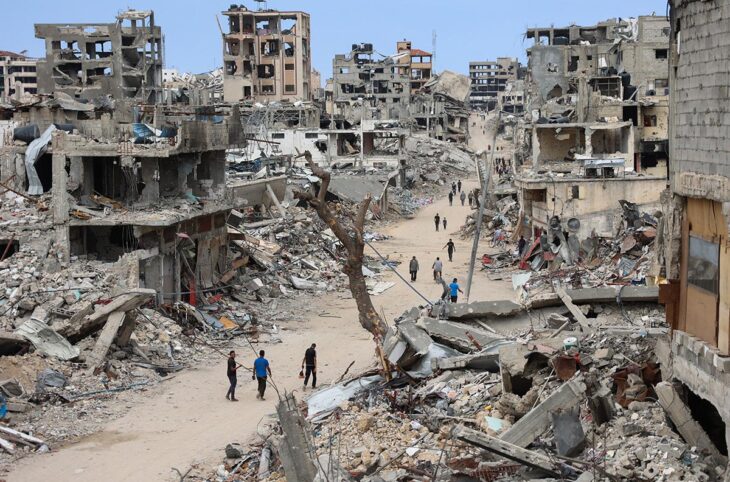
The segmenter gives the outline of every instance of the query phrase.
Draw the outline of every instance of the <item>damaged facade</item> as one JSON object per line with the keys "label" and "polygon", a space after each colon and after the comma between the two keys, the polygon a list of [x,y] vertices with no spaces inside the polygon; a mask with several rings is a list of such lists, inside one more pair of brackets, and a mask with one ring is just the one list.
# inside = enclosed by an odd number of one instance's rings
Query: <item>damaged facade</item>
{"label": "damaged facade", "polygon": [[307,13],[299,11],[278,11],[274,10],[252,11],[241,5],[231,5],[230,9],[222,13],[227,18],[227,32],[223,34],[224,86],[224,98],[226,102],[236,102],[241,100],[252,99],[260,102],[287,101],[310,101],[313,87],[311,76],[312,70],[310,48],[310,17]]}
{"label": "damaged facade", "polygon": [[411,41],[405,40],[397,42],[396,50],[401,71],[410,79],[410,89],[412,93],[418,92],[429,80],[433,74],[432,53],[418,49],[413,49]]}
{"label": "damaged facade", "polygon": [[7,51],[0,51],[0,101],[6,101],[11,98],[18,100],[25,94],[37,94],[37,60],[22,55]]}
{"label": "damaged facade", "polygon": [[521,79],[521,67],[519,62],[516,58],[500,57],[493,61],[475,61],[469,63],[470,92],[469,99],[472,109],[490,111],[498,107],[498,97],[500,93],[505,91],[509,83]]}
{"label": "damaged facade", "polygon": [[730,96],[728,92],[728,66],[730,62],[730,0],[712,1],[670,1],[671,45],[669,54],[670,70],[670,189],[664,196],[664,215],[659,247],[660,275],[668,281],[662,288],[668,321],[674,330],[670,345],[665,350],[666,363],[671,366],[674,379],[682,384],[679,389],[693,414],[724,455],[730,442],[730,414],[727,395],[730,390],[730,255],[728,249],[728,235],[730,219],[730,135],[727,119]]}
{"label": "damaged facade", "polygon": [[36,37],[46,40],[46,57],[38,62],[38,92],[42,94],[65,93],[73,98],[91,100],[107,94],[116,99],[134,99],[141,102],[154,103],[161,98],[163,56],[161,28],[155,24],[153,11],[129,10],[118,14],[115,24],[35,24]]}
{"label": "damaged facade", "polygon": [[664,17],[642,16],[636,19],[604,21],[590,27],[538,28],[528,30],[526,36],[536,43],[528,49],[529,64],[524,90],[526,94],[526,115],[515,138],[520,140],[514,162],[523,166],[515,181],[529,234],[539,236],[551,224],[569,221],[579,236],[613,237],[619,228],[614,217],[619,199],[641,205],[644,210],[658,209],[660,193],[666,184],[668,107],[667,75],[668,23]]}
{"label": "damaged facade", "polygon": [[[155,289],[162,300],[194,299],[197,291],[211,287],[216,275],[224,270],[227,250],[226,217],[232,206],[226,194],[226,149],[245,146],[238,108],[142,106],[119,101],[112,107],[95,108],[92,104],[60,105],[52,100],[14,113],[15,135],[30,132],[36,134],[1,149],[0,177],[12,180],[7,186],[19,192],[39,196],[50,194],[53,234],[61,263],[73,259],[93,259],[112,263],[122,260],[131,269],[132,286]],[[8,235],[22,244],[28,241],[22,227]]]}
{"label": "damaged facade", "polygon": [[410,79],[405,67],[400,67],[398,57],[393,55],[382,60],[375,58],[376,54],[371,43],[353,44],[349,54],[337,54],[333,60],[332,97],[330,115],[335,119],[345,119],[353,123],[362,119],[399,119],[405,117],[410,96]]}

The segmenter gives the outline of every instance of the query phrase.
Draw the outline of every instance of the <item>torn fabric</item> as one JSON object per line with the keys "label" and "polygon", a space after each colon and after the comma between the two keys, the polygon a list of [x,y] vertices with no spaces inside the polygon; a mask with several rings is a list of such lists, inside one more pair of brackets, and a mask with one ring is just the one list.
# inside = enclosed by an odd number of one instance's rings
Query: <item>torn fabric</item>
{"label": "torn fabric", "polygon": [[28,146],[25,156],[25,166],[29,184],[28,191],[28,195],[39,195],[43,194],[43,187],[34,165],[42,154],[46,152],[48,145],[51,141],[53,132],[58,129],[54,125],[50,125],[43,133],[40,137],[32,141]]}

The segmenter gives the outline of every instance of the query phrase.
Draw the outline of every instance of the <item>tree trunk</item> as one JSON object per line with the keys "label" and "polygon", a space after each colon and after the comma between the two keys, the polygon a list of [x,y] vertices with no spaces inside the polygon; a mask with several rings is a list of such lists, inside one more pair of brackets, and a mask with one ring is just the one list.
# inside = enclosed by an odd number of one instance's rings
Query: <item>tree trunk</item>
{"label": "tree trunk", "polygon": [[307,192],[295,192],[295,198],[306,200],[316,211],[318,215],[333,232],[342,244],[347,252],[347,257],[344,263],[343,271],[348,277],[350,290],[358,309],[360,325],[369,331],[377,342],[381,342],[385,336],[386,330],[385,322],[380,317],[373,306],[362,271],[365,245],[363,236],[365,216],[370,205],[371,197],[367,196],[358,207],[357,213],[351,231],[332,212],[326,202],[325,198],[330,180],[330,173],[315,165],[312,160],[310,152],[306,151],[303,155],[306,159],[312,172],[321,179],[320,189],[316,196]]}

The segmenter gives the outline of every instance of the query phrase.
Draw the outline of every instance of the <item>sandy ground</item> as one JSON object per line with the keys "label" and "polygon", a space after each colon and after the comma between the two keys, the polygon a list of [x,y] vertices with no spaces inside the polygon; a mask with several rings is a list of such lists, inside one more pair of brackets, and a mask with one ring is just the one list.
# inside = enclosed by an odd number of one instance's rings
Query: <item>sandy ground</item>
{"label": "sandy ground", "polygon": [[[219,363],[188,370],[144,394],[126,400],[120,399],[130,410],[125,416],[111,422],[100,432],[49,454],[31,456],[21,461],[7,477],[8,482],[52,480],[81,482],[112,481],[161,481],[180,480],[170,468],[175,467],[184,472],[193,464],[213,468],[222,461],[225,445],[231,442],[244,442],[254,436],[260,419],[274,411],[276,394],[270,387],[265,401],[255,400],[255,384],[247,372],[239,374],[238,403],[229,402],[224,397],[227,387],[224,358]],[[351,374],[369,366],[375,361],[370,335],[360,328],[354,302],[347,293],[329,293],[313,301],[333,317],[315,317],[308,320],[294,320],[284,325],[281,335],[284,343],[255,347],[265,349],[279,390],[296,390],[301,397],[301,382],[298,378],[303,352],[313,341],[318,345],[320,385],[339,377],[350,362],[355,361]],[[419,260],[421,268],[415,287],[431,300],[441,295],[441,287],[433,282],[431,266],[437,255],[445,259],[444,276],[466,280],[472,241],[463,241],[454,235],[470,210],[456,199],[451,207],[445,195],[419,212],[414,219],[403,221],[382,231],[394,238],[374,244],[377,250],[391,259],[403,261],[398,270],[408,280],[408,261],[414,254]],[[398,282],[394,287],[373,298],[376,308],[382,309],[390,320],[423,301],[391,272],[381,278]],[[489,281],[477,262],[471,297],[471,301],[513,298],[509,283]],[[235,347],[240,360],[249,366],[255,355],[241,338]],[[448,229],[435,231],[433,219],[436,212],[448,219]],[[451,236],[456,244],[455,260],[450,263],[444,246]],[[474,181],[466,181],[466,187],[475,187]],[[480,249],[479,256],[488,249]]]}

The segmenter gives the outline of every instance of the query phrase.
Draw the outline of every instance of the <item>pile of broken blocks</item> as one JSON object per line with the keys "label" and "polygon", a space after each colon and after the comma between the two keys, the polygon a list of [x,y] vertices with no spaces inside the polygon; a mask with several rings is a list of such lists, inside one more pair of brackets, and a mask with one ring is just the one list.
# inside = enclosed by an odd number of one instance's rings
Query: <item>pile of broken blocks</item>
{"label": "pile of broken blocks", "polygon": [[[336,473],[336,480],[542,480],[723,480],[727,461],[700,430],[692,427],[691,416],[672,383],[664,382],[653,345],[667,331],[663,316],[652,303],[629,302],[621,309],[604,297],[590,303],[589,317],[576,315],[571,296],[584,306],[586,297],[575,290],[560,290],[556,303],[527,311],[508,301],[415,308],[396,321],[382,347],[394,371],[387,378],[377,368],[312,393],[301,408],[312,461],[322,479]],[[287,467],[285,455],[282,467],[267,480],[280,480]],[[604,323],[590,323],[598,311],[605,317]],[[651,288],[635,287],[650,298],[655,295]],[[281,426],[285,438],[292,435]]]}

